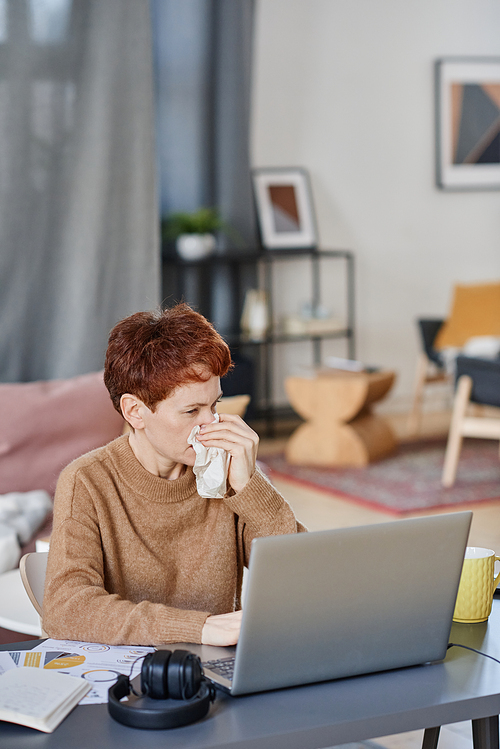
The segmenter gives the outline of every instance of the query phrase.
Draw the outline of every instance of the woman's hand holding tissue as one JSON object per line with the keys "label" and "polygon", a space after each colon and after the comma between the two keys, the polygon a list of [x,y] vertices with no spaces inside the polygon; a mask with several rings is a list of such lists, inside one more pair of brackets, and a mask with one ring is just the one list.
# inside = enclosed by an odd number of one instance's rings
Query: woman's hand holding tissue
{"label": "woman's hand holding tissue", "polygon": [[235,492],[241,491],[254,473],[259,441],[259,437],[239,416],[228,414],[219,414],[219,421],[212,422],[201,427],[197,438],[204,446],[220,448],[228,452],[231,457],[228,476],[229,483]]}
{"label": "woman's hand holding tissue", "polygon": [[225,614],[209,616],[206,620],[202,630],[201,644],[217,646],[228,646],[237,644],[241,626],[242,610]]}

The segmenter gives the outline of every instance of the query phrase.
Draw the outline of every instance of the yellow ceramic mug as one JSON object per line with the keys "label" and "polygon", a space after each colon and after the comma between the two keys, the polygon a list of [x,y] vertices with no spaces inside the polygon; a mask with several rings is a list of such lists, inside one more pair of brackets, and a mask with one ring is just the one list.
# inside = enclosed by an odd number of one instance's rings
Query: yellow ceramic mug
{"label": "yellow ceramic mug", "polygon": [[500,561],[500,557],[496,556],[494,550],[477,547],[467,547],[457,597],[453,620],[457,622],[473,623],[486,621],[491,611],[494,592],[500,580],[500,573],[495,579],[494,570],[495,561]]}

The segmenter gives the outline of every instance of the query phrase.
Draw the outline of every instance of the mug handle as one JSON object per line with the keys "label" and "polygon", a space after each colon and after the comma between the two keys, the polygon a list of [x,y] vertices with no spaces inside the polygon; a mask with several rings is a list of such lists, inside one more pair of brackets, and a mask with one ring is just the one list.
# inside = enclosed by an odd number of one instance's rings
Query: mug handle
{"label": "mug handle", "polygon": [[[494,593],[500,581],[500,572],[494,580],[493,589],[493,591]],[[500,562],[500,558],[499,556],[495,556],[495,562]]]}

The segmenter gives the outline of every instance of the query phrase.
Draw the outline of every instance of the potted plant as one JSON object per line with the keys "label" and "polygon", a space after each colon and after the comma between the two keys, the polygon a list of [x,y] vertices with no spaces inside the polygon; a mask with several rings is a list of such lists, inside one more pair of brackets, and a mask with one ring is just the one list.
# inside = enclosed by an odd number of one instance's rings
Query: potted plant
{"label": "potted plant", "polygon": [[201,259],[209,255],[214,251],[216,244],[214,233],[224,227],[224,223],[220,217],[218,211],[214,208],[203,207],[193,212],[176,212],[162,220],[162,235],[163,239],[175,241],[176,249],[181,258],[188,260],[196,260]]}

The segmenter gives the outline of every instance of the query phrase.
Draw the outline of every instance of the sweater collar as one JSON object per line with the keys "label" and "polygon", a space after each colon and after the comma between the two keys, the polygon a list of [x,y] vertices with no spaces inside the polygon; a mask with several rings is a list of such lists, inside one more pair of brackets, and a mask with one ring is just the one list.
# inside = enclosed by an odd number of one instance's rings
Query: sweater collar
{"label": "sweater collar", "polygon": [[180,478],[171,480],[155,476],[145,469],[134,454],[129,444],[128,435],[123,435],[109,445],[113,462],[120,477],[134,492],[139,493],[149,500],[160,503],[179,502],[196,495],[196,479],[191,467],[187,466],[186,471]]}

